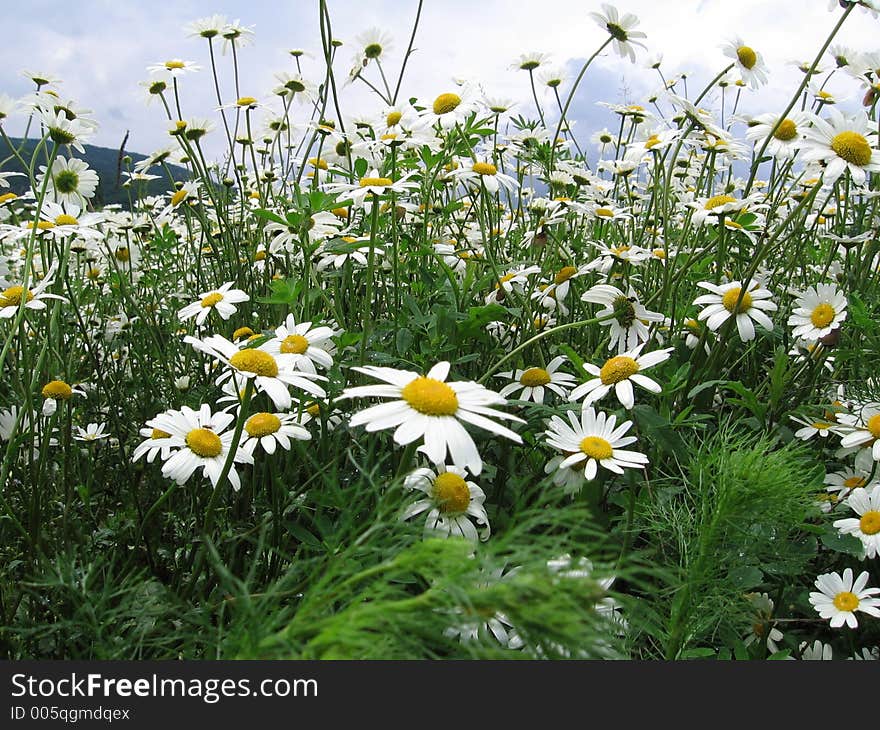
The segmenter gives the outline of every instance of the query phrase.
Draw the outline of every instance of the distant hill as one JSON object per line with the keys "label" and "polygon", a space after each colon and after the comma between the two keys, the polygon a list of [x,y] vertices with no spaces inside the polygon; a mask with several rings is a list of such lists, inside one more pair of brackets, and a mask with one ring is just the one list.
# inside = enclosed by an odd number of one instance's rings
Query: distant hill
{"label": "distant hill", "polygon": [[[122,185],[126,178],[119,174],[119,150],[84,144],[85,155],[73,150],[73,156],[85,160],[91,168],[95,170],[99,177],[99,187],[91,203],[97,208],[113,203],[119,203],[128,208],[129,201],[127,191]],[[163,175],[160,179],[138,184],[146,186],[147,195],[157,195],[169,191],[171,186],[165,175],[164,170],[153,170],[152,174]],[[0,139],[0,162],[5,161],[0,168],[4,172],[12,171],[21,172],[19,162],[14,158],[6,159],[12,152],[4,140]],[[28,189],[26,178],[14,177],[8,179],[12,191],[21,194]],[[189,173],[185,168],[175,165],[168,165],[175,180],[185,180],[189,178]],[[29,160],[37,144],[37,140],[28,140],[21,154],[25,160]],[[125,151],[132,160],[130,169],[139,161],[146,158],[146,155]],[[9,138],[17,149],[23,141],[19,138]],[[38,171],[40,164],[45,165],[44,161],[36,166]]]}

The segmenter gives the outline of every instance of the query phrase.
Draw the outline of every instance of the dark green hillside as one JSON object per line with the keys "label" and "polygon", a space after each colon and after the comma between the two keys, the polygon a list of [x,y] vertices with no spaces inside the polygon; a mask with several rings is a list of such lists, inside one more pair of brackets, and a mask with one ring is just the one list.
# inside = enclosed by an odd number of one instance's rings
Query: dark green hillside
{"label": "dark green hillside", "polygon": [[[128,190],[121,185],[126,179],[120,172],[120,159],[119,150],[85,144],[85,155],[73,151],[73,156],[84,159],[98,174],[100,183],[95,197],[92,202],[96,208],[113,203],[120,203],[127,207],[129,202]],[[14,157],[10,158],[11,150],[4,140],[0,139],[0,171],[22,171],[18,162]],[[163,178],[145,183],[136,183],[145,186],[147,195],[156,195],[168,191],[170,184],[163,171],[153,170],[153,174],[162,174]],[[25,178],[9,178],[12,191],[20,194],[26,191],[28,186]],[[186,180],[189,176],[188,171],[180,166],[169,165],[175,180]],[[29,139],[21,153],[26,160],[30,159],[37,142]],[[131,169],[139,161],[144,159],[146,155],[130,152],[126,152],[132,161],[129,167],[123,165],[121,170]],[[12,143],[18,147],[22,143],[21,139],[11,138]]]}

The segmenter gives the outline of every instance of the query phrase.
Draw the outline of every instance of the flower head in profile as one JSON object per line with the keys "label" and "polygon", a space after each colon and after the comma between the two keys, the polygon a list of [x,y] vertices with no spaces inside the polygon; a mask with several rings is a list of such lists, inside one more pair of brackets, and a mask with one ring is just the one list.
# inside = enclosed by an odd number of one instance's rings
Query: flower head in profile
{"label": "flower head in profile", "polygon": [[440,362],[433,366],[426,375],[386,367],[368,366],[351,368],[355,371],[385,382],[380,385],[359,386],[345,389],[341,398],[364,397],[390,398],[394,400],[361,410],[350,418],[350,427],[365,425],[368,432],[394,428],[394,441],[402,446],[424,439],[420,450],[435,464],[443,463],[448,452],[455,467],[468,468],[476,476],[482,469],[482,461],[475,443],[463,424],[475,426],[518,443],[522,442],[520,435],[491,419],[500,419],[523,423],[521,419],[494,408],[507,402],[502,396],[473,381],[446,382],[450,366],[449,362]]}
{"label": "flower head in profile", "polygon": [[21,306],[28,310],[40,311],[48,308],[45,300],[52,299],[67,301],[64,297],[50,293],[46,291],[54,282],[54,274],[57,268],[54,262],[46,275],[34,288],[26,288],[19,284],[13,284],[0,291],[0,319],[7,319],[15,316]]}
{"label": "flower head in profile", "polygon": [[609,33],[613,41],[613,46],[617,54],[624,58],[628,57],[634,64],[636,60],[634,46],[646,48],[644,44],[635,39],[646,38],[645,32],[633,30],[640,22],[635,15],[628,13],[620,16],[616,8],[604,2],[601,7],[603,12],[592,12],[588,14],[598,25]]}
{"label": "flower head in profile", "polygon": [[733,60],[743,80],[750,88],[755,89],[766,84],[768,79],[766,65],[761,54],[743,41],[741,37],[735,37],[722,47],[725,55]]}
{"label": "flower head in profile", "polygon": [[497,374],[496,377],[509,379],[514,381],[501,388],[500,396],[508,397],[518,392],[520,400],[527,401],[531,400],[540,404],[544,402],[545,391],[549,391],[565,399],[569,388],[573,386],[575,382],[574,376],[558,369],[568,359],[564,356],[558,356],[547,364],[546,368],[538,367],[531,367]]}
{"label": "flower head in profile", "polygon": [[[425,496],[408,506],[401,515],[401,521],[426,512],[425,536],[462,537],[472,542],[489,539],[490,526],[484,506],[485,494],[475,483],[467,479],[467,472],[464,468],[451,465],[438,464],[433,468],[420,468],[408,475],[403,483],[406,488],[422,492]],[[479,534],[472,520],[483,527]]]}

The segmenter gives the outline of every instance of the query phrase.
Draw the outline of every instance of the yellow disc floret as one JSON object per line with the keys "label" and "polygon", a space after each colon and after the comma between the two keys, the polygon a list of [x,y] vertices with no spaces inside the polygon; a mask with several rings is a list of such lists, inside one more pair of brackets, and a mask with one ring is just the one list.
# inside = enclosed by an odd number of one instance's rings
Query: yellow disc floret
{"label": "yellow disc floret", "polygon": [[867,429],[874,439],[880,439],[880,414],[876,414],[868,420],[866,425]]}
{"label": "yellow disc floret", "polygon": [[250,437],[259,438],[273,434],[279,431],[281,427],[281,421],[275,414],[266,412],[253,414],[245,424],[244,428]]}
{"label": "yellow disc floret", "polygon": [[874,510],[868,510],[861,517],[859,526],[862,533],[866,535],[874,535],[880,532],[880,511]]}
{"label": "yellow disc floret", "polygon": [[871,162],[872,154],[872,149],[865,137],[857,132],[851,131],[844,131],[837,134],[831,141],[830,147],[836,155],[847,162],[859,167],[863,167],[867,165]]}
{"label": "yellow disc floret", "polygon": [[735,197],[728,195],[717,195],[709,198],[704,205],[704,210],[712,210],[727,204],[737,202]]}
{"label": "yellow disc floret", "polygon": [[223,294],[219,292],[213,292],[205,296],[201,301],[201,306],[204,308],[208,308],[213,307],[224,299]]}
{"label": "yellow disc floret", "polygon": [[359,180],[360,187],[387,187],[392,185],[392,180],[384,177],[364,177]]}
{"label": "yellow disc floret", "polygon": [[729,313],[734,314],[739,314],[748,311],[752,305],[752,296],[748,292],[742,293],[742,297],[740,300],[741,288],[736,287],[726,291],[722,297],[722,304]]}
{"label": "yellow disc floret", "polygon": [[16,285],[8,288],[0,295],[0,307],[16,306],[20,305],[23,297],[27,303],[35,297],[30,290],[26,290],[21,286]]}
{"label": "yellow disc floret", "polygon": [[433,103],[433,112],[438,115],[445,114],[451,112],[459,106],[462,100],[459,96],[453,93],[445,93],[438,96]]}
{"label": "yellow disc floret", "polygon": [[851,592],[847,591],[843,591],[836,595],[833,600],[833,605],[840,611],[847,612],[851,612],[858,608],[860,602],[857,596]]}
{"label": "yellow disc floret", "polygon": [[464,479],[459,475],[452,472],[443,472],[435,478],[432,488],[432,494],[438,505],[440,511],[446,514],[463,513],[470,504],[470,491]]}
{"label": "yellow disc floret", "polygon": [[533,387],[542,386],[552,381],[548,372],[545,369],[534,367],[524,371],[519,380],[520,384],[529,387]]}
{"label": "yellow disc floret", "polygon": [[280,346],[280,352],[287,354],[295,354],[300,355],[305,353],[309,346],[309,342],[303,335],[293,334],[287,336],[282,342]]}
{"label": "yellow disc floret", "polygon": [[444,382],[431,378],[420,376],[413,380],[402,389],[402,397],[413,409],[423,414],[433,416],[447,416],[455,414],[458,409],[458,399],[454,390]]}
{"label": "yellow disc floret", "polygon": [[485,162],[475,162],[472,167],[473,172],[482,175],[493,176],[497,174],[497,169],[495,165]]}
{"label": "yellow disc floret", "polygon": [[748,70],[750,70],[757,64],[757,54],[751,47],[745,46],[740,46],[736,51],[737,58],[742,66]]}
{"label": "yellow disc floret", "polygon": [[606,439],[596,436],[586,436],[580,443],[580,450],[589,457],[601,461],[613,457],[613,449],[610,443]]}
{"label": "yellow disc floret", "polygon": [[833,307],[827,303],[820,303],[812,312],[810,318],[813,325],[818,328],[822,328],[826,327],[833,322],[836,313]]}
{"label": "yellow disc floret", "polygon": [[615,384],[628,378],[639,371],[639,365],[633,358],[626,356],[617,356],[608,360],[602,367],[600,371],[600,376],[601,382],[605,385]]}
{"label": "yellow disc floret", "polygon": [[72,389],[70,385],[63,381],[57,380],[53,380],[45,385],[42,389],[41,393],[45,399],[66,400],[72,398]]}
{"label": "yellow disc floret", "polygon": [[204,458],[211,458],[216,457],[222,453],[222,443],[218,435],[212,431],[206,428],[198,428],[189,431],[185,439],[186,444],[189,449],[197,455]]}
{"label": "yellow disc floret", "polygon": [[796,138],[798,133],[796,123],[792,120],[787,118],[780,122],[773,135],[776,139],[786,142]]}
{"label": "yellow disc floret", "polygon": [[274,358],[269,354],[261,350],[253,349],[246,349],[233,354],[230,360],[231,365],[241,372],[248,372],[265,377],[276,377],[278,374],[278,366]]}

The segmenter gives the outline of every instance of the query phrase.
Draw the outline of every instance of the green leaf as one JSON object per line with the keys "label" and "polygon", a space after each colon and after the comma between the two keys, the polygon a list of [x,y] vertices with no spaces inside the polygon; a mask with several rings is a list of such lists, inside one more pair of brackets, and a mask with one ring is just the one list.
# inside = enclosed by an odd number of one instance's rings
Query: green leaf
{"label": "green leaf", "polygon": [[407,354],[414,341],[412,332],[407,327],[402,327],[397,332],[395,340],[396,349],[399,355],[404,356]]}

